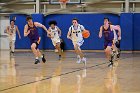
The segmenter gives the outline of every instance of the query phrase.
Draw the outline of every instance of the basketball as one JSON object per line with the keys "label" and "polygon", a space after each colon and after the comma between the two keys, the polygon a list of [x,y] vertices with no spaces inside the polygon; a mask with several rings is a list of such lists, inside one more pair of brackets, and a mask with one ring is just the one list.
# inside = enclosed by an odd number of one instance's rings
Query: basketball
{"label": "basketball", "polygon": [[90,36],[90,32],[88,30],[84,30],[82,33],[82,35],[84,38],[88,38]]}

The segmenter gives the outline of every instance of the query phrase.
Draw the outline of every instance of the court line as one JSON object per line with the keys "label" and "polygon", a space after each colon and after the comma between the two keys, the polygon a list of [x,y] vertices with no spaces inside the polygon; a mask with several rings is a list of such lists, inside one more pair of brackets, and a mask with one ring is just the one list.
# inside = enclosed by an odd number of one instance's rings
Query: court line
{"label": "court line", "polygon": [[[52,78],[59,76],[61,76],[69,74],[80,71],[85,69],[89,69],[95,67],[97,67],[108,63],[110,62],[103,62],[105,63],[98,64],[91,66],[85,68],[85,66],[83,69],[83,67],[76,70],[75,70],[68,72],[60,74],[61,75],[50,76],[46,78],[36,81],[29,82],[24,84],[22,84],[15,86],[4,89],[0,90],[0,92],[12,89],[24,86],[25,85],[26,85],[38,82],[51,79]],[[118,59],[120,60],[127,59],[125,58],[121,58],[123,59]],[[44,75],[44,77],[45,77],[45,76]]]}

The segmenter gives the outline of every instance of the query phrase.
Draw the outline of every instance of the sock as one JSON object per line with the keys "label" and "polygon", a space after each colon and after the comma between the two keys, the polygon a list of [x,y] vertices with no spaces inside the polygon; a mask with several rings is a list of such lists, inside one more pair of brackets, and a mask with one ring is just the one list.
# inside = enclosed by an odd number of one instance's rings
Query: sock
{"label": "sock", "polygon": [[35,58],[38,59],[38,57]]}
{"label": "sock", "polygon": [[41,58],[43,58],[43,55],[41,55]]}
{"label": "sock", "polygon": [[84,58],[83,56],[82,60],[86,59]]}

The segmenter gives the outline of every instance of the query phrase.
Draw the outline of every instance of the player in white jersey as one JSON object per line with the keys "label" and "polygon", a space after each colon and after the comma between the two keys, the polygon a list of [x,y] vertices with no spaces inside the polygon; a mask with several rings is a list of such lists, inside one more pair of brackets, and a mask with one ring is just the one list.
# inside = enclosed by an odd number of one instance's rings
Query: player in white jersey
{"label": "player in white jersey", "polygon": [[10,26],[7,26],[7,30],[6,30],[8,34],[9,40],[10,52],[13,53],[14,53],[15,47],[16,33],[17,32],[20,40],[21,38],[20,33],[18,28],[15,24],[15,21],[13,20],[10,21]]}
{"label": "player in white jersey", "polygon": [[[121,52],[120,48],[121,34],[121,29],[120,25],[114,25],[117,29],[118,30],[112,29],[114,34],[114,39],[113,43],[114,41],[113,51],[113,55],[115,55],[116,53],[118,59],[120,56],[120,52]],[[113,25],[111,24],[113,23],[109,22],[110,25]]]}
{"label": "player in white jersey", "polygon": [[120,48],[121,34],[121,29],[119,25],[116,25],[116,28],[117,26],[119,30],[114,30],[113,28],[114,34],[114,39],[115,37],[114,41],[114,45],[115,44],[113,48],[114,53],[118,54],[117,55],[117,58],[121,57],[120,56],[120,50],[121,52]]}
{"label": "player in white jersey", "polygon": [[60,45],[61,42],[60,41],[61,31],[57,25],[57,22],[55,21],[50,21],[49,23],[50,27],[49,27],[48,31],[52,33],[47,35],[49,36],[47,37],[50,37],[52,41],[52,43],[57,50],[58,50],[59,56],[59,61],[61,59],[62,51]]}
{"label": "player in white jersey", "polygon": [[86,65],[86,58],[85,58],[83,53],[82,52],[80,47],[84,42],[83,36],[82,35],[82,31],[86,30],[85,29],[84,26],[83,26],[79,24],[78,23],[78,19],[74,18],[72,21],[72,25],[69,29],[67,36],[68,39],[71,39],[74,46],[75,51],[77,55],[78,59],[77,63],[80,63],[81,61],[85,63]]}

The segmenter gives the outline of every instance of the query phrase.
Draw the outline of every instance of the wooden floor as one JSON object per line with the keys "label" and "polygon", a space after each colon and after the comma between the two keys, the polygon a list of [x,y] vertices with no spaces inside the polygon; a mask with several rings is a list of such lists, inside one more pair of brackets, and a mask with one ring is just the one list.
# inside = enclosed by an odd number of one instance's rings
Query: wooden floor
{"label": "wooden floor", "polygon": [[0,54],[0,93],[140,93],[140,54],[138,53],[133,54],[129,53],[122,54],[120,60],[115,62],[115,66],[113,68],[109,67],[107,67],[108,63],[106,59],[105,58],[104,53],[85,53],[85,54],[87,58],[87,65],[85,68],[83,64],[77,64],[76,61],[76,55],[72,52],[67,52],[64,54],[64,58],[60,61],[58,61],[58,55],[53,52],[45,52],[45,56],[47,57],[47,63],[42,63],[35,65],[34,62],[34,57],[32,53],[30,52],[16,52],[14,57],[10,57],[9,55],[9,51],[1,51]]}

